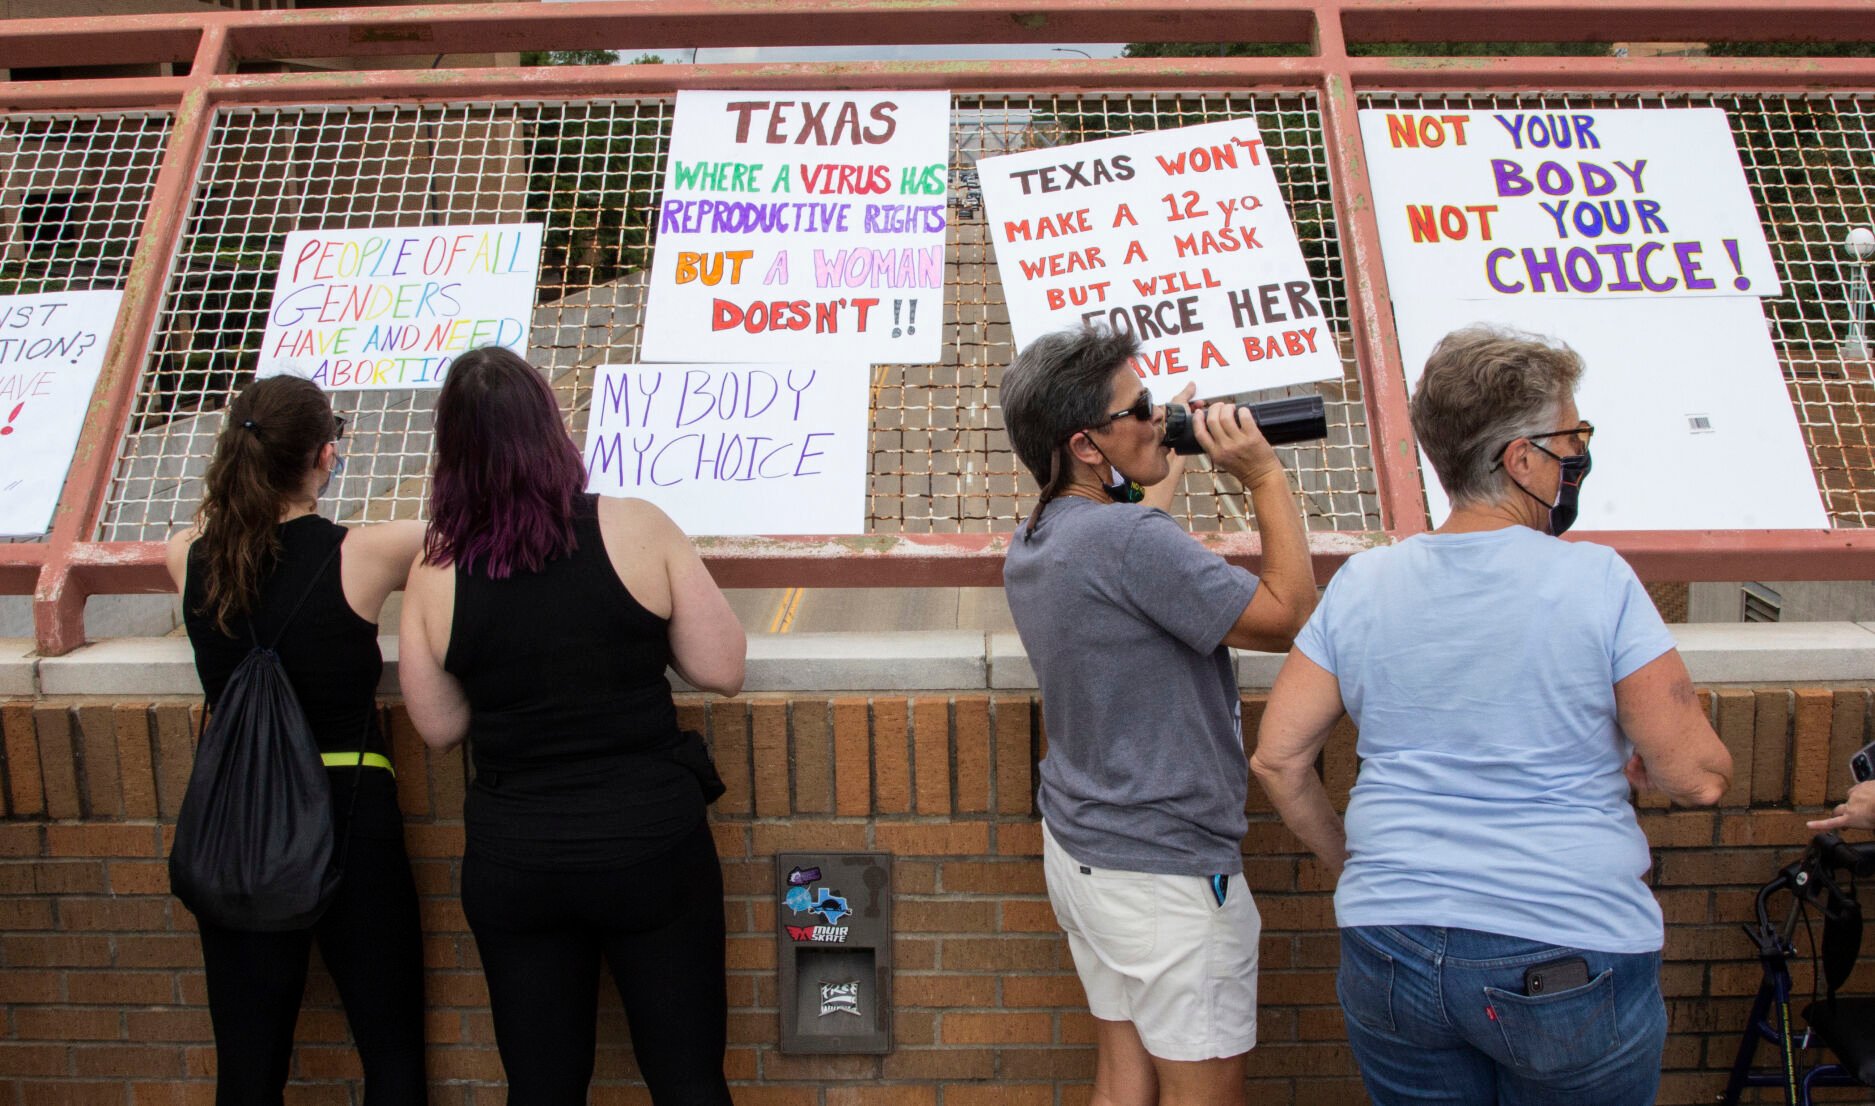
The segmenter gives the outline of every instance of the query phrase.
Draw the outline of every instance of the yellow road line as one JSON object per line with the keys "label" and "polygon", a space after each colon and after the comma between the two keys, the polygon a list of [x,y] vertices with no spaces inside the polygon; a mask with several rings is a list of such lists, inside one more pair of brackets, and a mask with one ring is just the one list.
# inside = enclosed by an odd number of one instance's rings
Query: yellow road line
{"label": "yellow road line", "polygon": [[804,596],[804,588],[788,588],[783,595],[770,625],[768,632],[772,634],[789,632]]}

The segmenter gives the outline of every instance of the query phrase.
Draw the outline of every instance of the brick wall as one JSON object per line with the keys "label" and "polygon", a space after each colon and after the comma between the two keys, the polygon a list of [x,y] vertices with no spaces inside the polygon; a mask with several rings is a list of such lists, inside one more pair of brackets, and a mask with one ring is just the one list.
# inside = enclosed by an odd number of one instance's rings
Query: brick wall
{"label": "brick wall", "polygon": [[[744,1106],[856,1106],[867,1104],[1085,1103],[1093,1065],[1092,1026],[1043,890],[1031,787],[1042,739],[1030,694],[755,696],[731,702],[683,701],[686,723],[709,731],[729,790],[713,811],[727,885],[731,1013],[728,1070]],[[198,951],[189,914],[168,896],[163,857],[190,763],[192,701],[36,699],[4,702],[0,848],[0,1104],[209,1104],[214,1063]],[[1640,818],[1656,851],[1655,883],[1669,922],[1664,985],[1672,1017],[1661,1103],[1709,1102],[1719,1088],[1759,972],[1737,925],[1748,916],[1752,891],[1808,837],[1802,820],[1847,789],[1846,757],[1870,737],[1870,687],[1725,688],[1702,692],[1737,765],[1737,783],[1719,811],[1674,811],[1646,802]],[[895,1050],[885,1057],[791,1057],[776,1050],[773,852],[806,849],[891,851],[897,904]],[[1336,950],[1331,903],[1319,873],[1253,788],[1245,870],[1265,918],[1260,1046],[1251,1057],[1252,1101],[1263,1106],[1364,1102],[1333,999]],[[438,1106],[504,1102],[478,961],[457,900],[463,755],[429,753],[394,706],[390,723],[427,936],[430,1066]],[[350,1103],[357,1069],[332,983],[316,968],[301,1023],[289,1103]],[[642,1102],[616,997],[603,988],[596,1102]],[[1322,757],[1329,792],[1344,802],[1356,768],[1346,723]],[[1246,727],[1252,734],[1263,700],[1246,697]]]}

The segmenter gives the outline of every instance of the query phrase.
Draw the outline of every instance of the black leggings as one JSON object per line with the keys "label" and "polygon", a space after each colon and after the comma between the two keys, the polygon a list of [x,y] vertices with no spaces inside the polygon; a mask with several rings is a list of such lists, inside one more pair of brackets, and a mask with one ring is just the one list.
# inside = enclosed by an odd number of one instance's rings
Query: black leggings
{"label": "black leggings", "polygon": [[363,1067],[365,1106],[421,1106],[428,1101],[424,1062],[422,953],[416,893],[402,839],[354,836],[348,845],[344,876],[331,904],[314,929],[274,933],[235,931],[200,923],[209,1007],[217,1047],[217,1106],[267,1106],[282,1102],[313,941],[318,940],[321,956],[337,986]]}
{"label": "black leggings", "polygon": [[530,1106],[581,1106],[594,1070],[600,960],[604,957],[623,1001],[638,1064],[656,1106],[722,1106],[731,1102],[723,1071],[726,1035],[725,930],[721,870],[707,824],[701,824],[676,847],[644,862],[596,871],[552,872],[517,869],[468,854],[463,865],[463,903],[488,982],[495,1034],[509,1085],[508,1102]]}

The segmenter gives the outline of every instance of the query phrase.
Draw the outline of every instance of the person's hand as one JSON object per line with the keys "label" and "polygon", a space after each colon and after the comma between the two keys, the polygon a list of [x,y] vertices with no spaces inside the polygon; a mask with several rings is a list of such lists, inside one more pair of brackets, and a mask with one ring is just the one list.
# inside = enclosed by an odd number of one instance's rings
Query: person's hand
{"label": "person's hand", "polygon": [[1233,402],[1207,404],[1193,413],[1194,430],[1201,447],[1214,464],[1238,479],[1246,488],[1282,471],[1281,463],[1253,419]]}
{"label": "person's hand", "polygon": [[1833,817],[1811,821],[1807,823],[1812,830],[1820,832],[1832,831],[1844,828],[1855,828],[1875,830],[1875,779],[1856,784],[1850,791],[1845,802],[1837,806]]}
{"label": "person's hand", "polygon": [[1636,792],[1645,793],[1655,789],[1641,756],[1637,753],[1630,758],[1624,768],[1624,774],[1630,784]]}

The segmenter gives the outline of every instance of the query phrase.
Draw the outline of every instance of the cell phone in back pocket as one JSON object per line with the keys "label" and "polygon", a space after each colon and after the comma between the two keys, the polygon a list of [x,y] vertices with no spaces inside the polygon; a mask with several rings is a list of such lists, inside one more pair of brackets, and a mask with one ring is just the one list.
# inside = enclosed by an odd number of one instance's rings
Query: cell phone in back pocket
{"label": "cell phone in back pocket", "polygon": [[1875,742],[1872,742],[1851,756],[1849,764],[1853,779],[1859,783],[1875,779]]}
{"label": "cell phone in back pocket", "polygon": [[1586,961],[1580,957],[1571,957],[1534,965],[1526,969],[1524,976],[1524,993],[1529,996],[1542,996],[1584,986],[1590,982]]}

